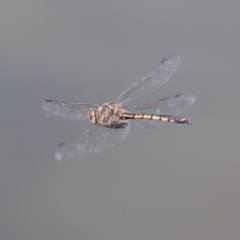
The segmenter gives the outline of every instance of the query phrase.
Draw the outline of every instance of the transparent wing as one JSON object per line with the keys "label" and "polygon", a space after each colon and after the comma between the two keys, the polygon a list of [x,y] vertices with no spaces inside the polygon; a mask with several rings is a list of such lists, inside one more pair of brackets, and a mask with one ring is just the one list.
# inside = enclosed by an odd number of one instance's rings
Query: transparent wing
{"label": "transparent wing", "polygon": [[[126,107],[126,111],[130,113],[149,114],[154,114],[158,115],[163,114],[169,115],[178,116],[186,109],[192,105],[195,101],[196,98],[194,96],[186,95],[176,95],[174,96],[163,99],[144,105],[129,107],[130,108]],[[163,123],[161,121],[147,120],[134,120],[134,121],[138,126],[146,128],[159,126]]]}
{"label": "transparent wing", "polygon": [[98,106],[99,105],[88,103],[75,103],[65,102],[59,101],[45,100],[42,104],[43,109],[52,114],[55,115],[59,116],[76,120],[83,120],[88,118],[88,112],[90,109],[90,108]]}
{"label": "transparent wing", "polygon": [[166,58],[159,63],[153,70],[139,81],[134,84],[120,95],[115,101],[117,103],[123,104],[129,101],[145,95],[155,90],[159,87],[166,83],[172,74],[176,69],[177,68],[180,61],[180,57],[178,56],[172,56],[167,58]]}
{"label": "transparent wing", "polygon": [[100,125],[96,125],[84,133],[74,137],[60,144],[58,148],[55,153],[55,158],[59,160],[75,158],[76,157],[87,154],[92,154],[97,153],[107,148],[111,148],[117,143],[124,139],[128,135],[130,128],[129,124],[124,128],[116,128],[118,129],[104,127]]}

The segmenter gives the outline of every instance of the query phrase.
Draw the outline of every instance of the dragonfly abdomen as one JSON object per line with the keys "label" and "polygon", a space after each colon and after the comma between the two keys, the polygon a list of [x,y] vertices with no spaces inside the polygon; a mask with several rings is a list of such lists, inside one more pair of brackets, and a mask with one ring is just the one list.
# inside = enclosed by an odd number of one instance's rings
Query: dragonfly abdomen
{"label": "dragonfly abdomen", "polygon": [[179,117],[179,116],[164,115],[146,114],[134,114],[124,113],[123,116],[124,119],[129,120],[127,119],[142,120],[154,120],[158,121],[167,122],[183,124],[190,125],[192,124],[188,119]]}

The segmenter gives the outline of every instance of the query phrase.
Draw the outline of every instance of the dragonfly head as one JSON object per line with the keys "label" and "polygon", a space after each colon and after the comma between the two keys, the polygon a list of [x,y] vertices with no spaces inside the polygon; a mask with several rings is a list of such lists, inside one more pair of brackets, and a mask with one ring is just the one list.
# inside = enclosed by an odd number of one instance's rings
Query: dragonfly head
{"label": "dragonfly head", "polygon": [[88,118],[92,123],[96,124],[97,123],[97,119],[95,114],[95,110],[90,110],[88,114]]}

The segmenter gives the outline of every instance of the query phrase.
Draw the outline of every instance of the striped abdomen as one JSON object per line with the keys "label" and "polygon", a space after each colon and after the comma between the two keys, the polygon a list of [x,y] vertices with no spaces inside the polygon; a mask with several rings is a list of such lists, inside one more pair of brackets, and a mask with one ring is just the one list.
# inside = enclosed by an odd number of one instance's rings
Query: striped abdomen
{"label": "striped abdomen", "polygon": [[123,119],[129,120],[127,119],[142,120],[140,119],[149,120],[153,120],[167,122],[183,124],[190,125],[192,124],[188,119],[179,117],[180,116],[163,115],[145,114],[135,114],[123,113]]}

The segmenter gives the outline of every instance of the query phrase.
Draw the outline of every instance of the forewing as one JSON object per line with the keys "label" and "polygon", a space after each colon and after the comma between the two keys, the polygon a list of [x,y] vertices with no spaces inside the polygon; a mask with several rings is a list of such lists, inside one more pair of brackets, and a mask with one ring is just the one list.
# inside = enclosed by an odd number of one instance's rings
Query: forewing
{"label": "forewing", "polygon": [[[139,114],[149,114],[164,115],[168,115],[179,116],[183,111],[189,107],[194,103],[196,98],[194,96],[186,95],[174,95],[176,96],[165,98],[145,105],[135,106],[127,108],[125,108],[127,112]],[[134,120],[134,121],[138,126],[146,128],[159,126],[163,123],[161,121],[147,120]]]}
{"label": "forewing", "polygon": [[111,148],[117,143],[124,139],[128,135],[130,128],[129,124],[124,128],[118,128],[116,129],[112,128],[108,128],[100,125],[96,125],[84,133],[74,137],[60,144],[58,148],[55,153],[55,158],[59,160],[65,159],[69,159],[81,156],[87,154],[94,154],[108,148]]}
{"label": "forewing", "polygon": [[88,103],[74,103],[58,101],[49,100],[45,100],[42,104],[43,109],[50,113],[54,115],[72,119],[77,120],[83,120],[88,118],[88,116],[87,116],[90,109],[90,108],[99,106],[94,104]]}
{"label": "forewing", "polygon": [[161,86],[166,83],[172,74],[176,69],[177,68],[180,61],[180,57],[178,56],[172,56],[167,58],[166,58],[159,63],[153,70],[139,81],[134,84],[120,95],[115,101],[117,103],[123,104],[129,101],[145,95],[155,90]]}

